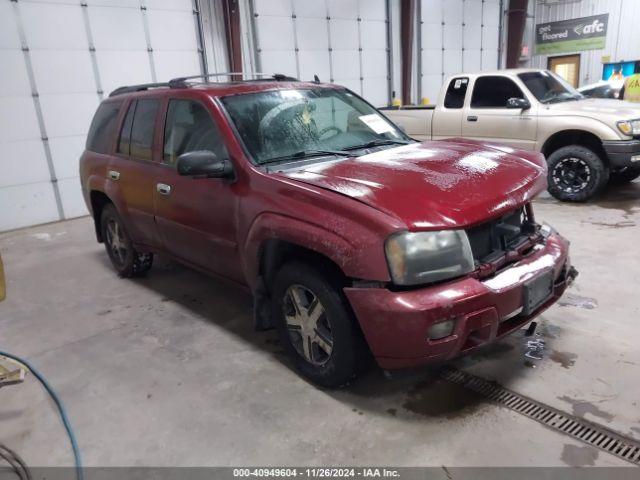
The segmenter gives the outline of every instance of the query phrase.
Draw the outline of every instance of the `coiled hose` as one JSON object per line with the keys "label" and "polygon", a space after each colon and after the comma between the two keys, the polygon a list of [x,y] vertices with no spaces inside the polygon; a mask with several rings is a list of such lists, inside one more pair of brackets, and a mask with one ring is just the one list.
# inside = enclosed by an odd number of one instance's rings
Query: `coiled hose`
{"label": "coiled hose", "polygon": [[[42,374],[26,360],[6,352],[0,351],[0,355],[16,361],[25,366],[39,381],[53,400],[59,412],[61,419],[69,438],[73,452],[75,464],[76,476],[78,480],[84,480],[80,453],[75,436],[64,406],[61,400],[53,388]],[[26,465],[10,450],[4,446],[2,447],[12,454],[19,466],[28,472]],[[28,473],[26,478],[30,478],[30,474]]]}

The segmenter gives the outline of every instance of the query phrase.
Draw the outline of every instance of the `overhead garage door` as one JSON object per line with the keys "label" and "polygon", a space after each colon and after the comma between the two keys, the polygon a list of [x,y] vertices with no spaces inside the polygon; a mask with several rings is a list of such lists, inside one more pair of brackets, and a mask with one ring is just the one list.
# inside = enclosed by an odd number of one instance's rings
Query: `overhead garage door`
{"label": "overhead garage door", "polygon": [[78,179],[78,163],[92,116],[100,100],[116,87],[126,84],[162,81],[178,76],[200,73],[201,69],[192,0],[89,0],[85,2],[58,0],[21,0],[17,2],[0,2],[0,191],[0,231],[86,214]]}
{"label": "overhead garage door", "polygon": [[257,62],[255,69],[267,73],[280,73],[311,81],[316,73],[322,81],[328,81],[343,85],[362,95],[373,104],[379,106],[386,105],[390,101],[387,38],[387,2],[383,0],[253,0],[253,23]]}
{"label": "overhead garage door", "polygon": [[419,84],[419,98],[425,98],[431,103],[435,103],[445,76],[465,72],[497,70],[500,51],[501,0],[421,0],[421,27],[419,33],[419,46],[421,54],[419,61],[419,73],[421,80]]}

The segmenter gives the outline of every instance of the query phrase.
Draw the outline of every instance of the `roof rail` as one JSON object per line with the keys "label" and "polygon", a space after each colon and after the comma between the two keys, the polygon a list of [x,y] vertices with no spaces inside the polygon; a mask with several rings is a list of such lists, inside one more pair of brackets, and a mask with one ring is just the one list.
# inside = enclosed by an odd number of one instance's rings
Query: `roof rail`
{"label": "roof rail", "polygon": [[244,77],[248,76],[253,77],[258,77],[251,80],[241,79],[243,80],[231,80],[236,82],[247,81],[266,81],[270,80],[281,81],[290,81],[295,82],[299,81],[297,78],[277,73],[273,74],[261,73],[252,73],[252,74],[240,72],[224,72],[220,73],[216,73],[204,75],[195,75],[191,76],[174,78],[168,82],[171,89],[172,88],[184,88],[188,86],[186,82],[189,80],[202,79],[206,80],[211,77],[221,77],[225,76],[234,77]]}
{"label": "roof rail", "polygon": [[127,86],[120,87],[111,92],[109,97],[111,97],[123,94],[147,90],[153,88],[189,88],[188,80],[205,79],[212,77],[233,76],[246,77],[244,76],[258,77],[251,80],[236,80],[239,81],[267,81],[271,80],[280,81],[290,81],[295,82],[300,80],[296,78],[277,73],[275,74],[258,73],[248,74],[240,72],[225,72],[203,75],[198,75],[174,78],[168,82],[156,83],[150,83]]}
{"label": "roof rail", "polygon": [[167,81],[163,83],[150,83],[119,87],[111,92],[109,96],[110,97],[127,93],[142,91],[152,88],[170,87],[170,85]]}

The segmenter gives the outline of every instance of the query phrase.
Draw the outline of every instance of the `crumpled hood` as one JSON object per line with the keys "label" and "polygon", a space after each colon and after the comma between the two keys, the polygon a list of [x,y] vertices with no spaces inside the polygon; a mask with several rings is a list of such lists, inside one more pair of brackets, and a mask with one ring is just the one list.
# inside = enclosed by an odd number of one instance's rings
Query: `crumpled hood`
{"label": "crumpled hood", "polygon": [[548,105],[548,111],[553,114],[572,115],[584,116],[599,119],[606,117],[609,121],[614,122],[622,120],[628,120],[640,118],[640,106],[637,104],[614,99],[604,99],[589,98],[581,100],[563,102]]}
{"label": "crumpled hood", "polygon": [[452,141],[437,141],[412,144],[360,156],[285,169],[277,174],[345,195],[402,220],[412,230],[465,227],[485,221],[522,205],[546,188],[546,165],[542,156],[536,153],[520,151],[503,146],[492,147],[466,139],[456,139]]}

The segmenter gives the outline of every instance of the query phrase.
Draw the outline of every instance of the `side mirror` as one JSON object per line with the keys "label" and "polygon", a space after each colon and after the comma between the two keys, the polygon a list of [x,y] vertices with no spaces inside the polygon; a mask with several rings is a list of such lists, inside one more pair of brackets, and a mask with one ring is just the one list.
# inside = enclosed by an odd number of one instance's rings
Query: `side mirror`
{"label": "side mirror", "polygon": [[531,104],[530,103],[527,99],[523,98],[519,98],[513,97],[515,98],[510,98],[508,99],[506,107],[509,109],[516,109],[527,110],[531,108]]}
{"label": "side mirror", "polygon": [[231,162],[227,159],[218,159],[215,153],[208,151],[193,151],[182,154],[178,157],[177,164],[177,170],[180,175],[187,176],[202,176],[214,178],[229,178],[233,176],[233,167]]}

